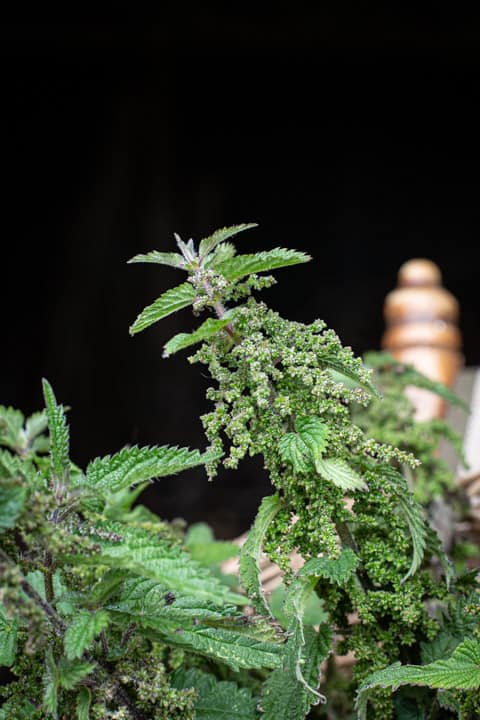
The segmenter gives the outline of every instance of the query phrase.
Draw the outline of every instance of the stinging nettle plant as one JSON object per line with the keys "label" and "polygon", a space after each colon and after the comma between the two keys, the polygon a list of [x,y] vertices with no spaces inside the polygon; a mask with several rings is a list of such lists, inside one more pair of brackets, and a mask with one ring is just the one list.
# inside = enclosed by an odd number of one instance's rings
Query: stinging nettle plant
{"label": "stinging nettle plant", "polygon": [[[3,689],[0,719],[49,718],[167,720],[301,720],[306,717],[380,719],[479,717],[480,655],[478,586],[474,572],[457,577],[409,484],[419,480],[417,496],[425,503],[446,483],[444,469],[428,457],[441,435],[455,439],[445,426],[430,426],[419,436],[411,412],[403,403],[397,382],[425,384],[426,379],[387,358],[370,359],[375,375],[319,320],[308,325],[287,321],[251,295],[274,284],[274,278],[263,273],[310,260],[307,254],[282,248],[239,256],[230,239],[254,224],[221,229],[194,245],[177,237],[178,253],[151,252],[130,261],[166,264],[187,271],[187,281],[165,293],[141,313],[131,328],[133,335],[183,307],[210,314],[192,333],[180,333],[165,344],[165,357],[202,343],[189,361],[206,364],[214,384],[207,392],[213,407],[202,419],[210,446],[205,453],[176,447],[130,448],[94,461],[83,471],[70,461],[67,416],[45,380],[45,411],[27,419],[17,410],[0,407],[0,665],[11,668],[11,680]],[[237,552],[230,543],[215,542],[206,525],[193,526],[186,534],[181,526],[163,522],[136,501],[151,480],[203,464],[214,479],[220,464],[233,470],[246,455],[261,456],[272,481],[272,494],[262,502],[240,556],[241,591],[237,578],[224,576],[218,564]],[[259,563],[263,552],[284,572],[283,588],[269,598],[262,590]],[[356,659],[350,673],[342,670],[337,658],[351,651]],[[295,573],[290,558],[295,550],[305,562]],[[377,380],[388,400],[381,400]],[[411,451],[419,451],[422,465]]]}
{"label": "stinging nettle plant", "polygon": [[2,690],[4,703],[0,710],[2,720],[38,719],[119,720],[189,720],[227,716],[240,719],[254,717],[256,703],[249,685],[242,688],[228,678],[243,669],[277,668],[280,664],[281,639],[277,631],[261,618],[250,618],[239,610],[247,602],[215,567],[238,550],[227,543],[216,543],[204,526],[193,526],[185,538],[180,528],[165,523],[141,505],[132,506],[150,480],[214,461],[217,454],[175,447],[130,447],[105,458],[97,458],[83,472],[69,460],[69,432],[63,407],[57,403],[51,385],[43,381],[46,410],[27,419],[13,408],[0,407],[0,666],[11,667],[12,679]]}
{"label": "stinging nettle plant", "polygon": [[[415,384],[437,392],[451,402],[458,402],[448,390],[384,355],[370,358],[388,388],[388,370],[395,379],[383,421],[379,394],[369,371],[321,320],[308,325],[288,321],[252,297],[252,292],[272,286],[274,279],[261,273],[311,260],[305,253],[281,248],[253,254],[238,254],[229,239],[255,225],[245,224],[219,230],[195,245],[176,236],[179,253],[153,252],[135,257],[130,261],[167,264],[187,271],[188,281],[166,292],[140,314],[130,330],[133,335],[177,310],[190,306],[197,315],[201,310],[212,314],[194,332],[178,334],[165,344],[165,357],[202,342],[189,362],[205,364],[215,384],[206,393],[214,408],[201,418],[216,459],[206,465],[212,479],[220,463],[233,470],[245,455],[261,455],[275,493],[263,500],[240,557],[240,578],[257,613],[268,619],[273,611],[261,588],[259,562],[262,551],[283,569],[286,588],[281,616],[287,633],[281,668],[273,671],[264,684],[259,708],[265,720],[304,718],[311,706],[327,701],[330,681],[333,699],[338,693],[338,680],[331,658],[326,665],[326,681],[319,692],[319,665],[334,651],[339,655],[352,651],[356,659],[346,694],[354,698],[358,718],[394,718],[452,716],[475,718],[480,710],[477,690],[480,685],[480,659],[478,586],[473,572],[458,579],[409,484],[418,476],[417,496],[427,503],[447,484],[446,469],[435,458],[424,472],[419,461],[408,448],[421,451],[423,462],[432,456],[442,436],[458,445],[456,436],[442,423],[421,427],[402,403],[399,385]],[[319,597],[323,611],[316,626],[306,623],[306,608]],[[368,428],[381,437],[382,423],[386,437],[401,438],[402,449],[371,436]],[[305,562],[299,572],[293,572],[289,557],[296,550]],[[332,718],[340,716],[327,705],[319,711]]]}

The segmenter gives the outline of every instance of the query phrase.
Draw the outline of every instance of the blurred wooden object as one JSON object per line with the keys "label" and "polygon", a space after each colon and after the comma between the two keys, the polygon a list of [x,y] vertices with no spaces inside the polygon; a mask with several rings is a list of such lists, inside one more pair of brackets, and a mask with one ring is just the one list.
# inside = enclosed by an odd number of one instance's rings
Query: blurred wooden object
{"label": "blurred wooden object", "polygon": [[[463,363],[461,334],[457,325],[459,317],[459,305],[454,296],[442,286],[441,272],[435,263],[426,259],[413,259],[402,265],[399,271],[397,288],[388,294],[385,301],[384,310],[386,329],[382,341],[382,347],[393,355],[396,359],[415,366],[423,374],[452,388]],[[425,390],[409,387],[408,394],[415,406],[417,419],[422,420],[445,416],[445,403],[435,395]]]}

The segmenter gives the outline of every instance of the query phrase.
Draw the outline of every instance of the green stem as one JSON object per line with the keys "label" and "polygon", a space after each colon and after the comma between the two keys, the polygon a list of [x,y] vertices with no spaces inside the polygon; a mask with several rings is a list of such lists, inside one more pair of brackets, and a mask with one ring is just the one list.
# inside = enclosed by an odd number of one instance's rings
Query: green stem
{"label": "green stem", "polygon": [[[209,298],[213,303],[213,308],[216,314],[219,319],[223,319],[226,311],[225,307],[221,301],[214,301],[213,289],[210,284],[207,280],[203,280],[202,284]],[[238,337],[236,332],[232,323],[228,323],[224,329],[235,342],[238,342]]]}

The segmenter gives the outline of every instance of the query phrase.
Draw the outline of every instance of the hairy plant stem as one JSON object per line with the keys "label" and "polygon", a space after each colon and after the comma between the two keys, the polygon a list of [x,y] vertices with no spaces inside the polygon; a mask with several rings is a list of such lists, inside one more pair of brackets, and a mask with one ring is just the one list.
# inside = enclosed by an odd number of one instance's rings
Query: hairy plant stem
{"label": "hairy plant stem", "polygon": [[130,623],[130,624],[127,628],[123,634],[121,641],[122,646],[126,645],[134,633],[137,627],[137,623]]}
{"label": "hairy plant stem", "polygon": [[[219,319],[223,319],[226,311],[225,307],[221,301],[214,301],[213,288],[207,280],[203,280],[202,285],[206,292],[208,297],[213,303],[213,308],[216,314]],[[224,329],[232,339],[236,342],[238,341],[236,332],[232,323],[228,323]]]}
{"label": "hairy plant stem", "polygon": [[51,553],[47,551],[46,553],[45,560],[46,569],[45,576],[45,592],[48,603],[52,602],[54,598],[53,575],[54,571],[54,567],[53,558]]}

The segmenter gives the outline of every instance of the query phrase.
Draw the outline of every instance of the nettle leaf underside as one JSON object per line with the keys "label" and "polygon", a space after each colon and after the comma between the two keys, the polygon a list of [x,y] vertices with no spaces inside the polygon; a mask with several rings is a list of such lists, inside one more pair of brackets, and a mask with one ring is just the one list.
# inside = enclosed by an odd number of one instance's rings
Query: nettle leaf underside
{"label": "nettle leaf underside", "polygon": [[268,624],[254,620],[244,623],[245,618],[232,606],[222,606],[214,603],[209,599],[200,599],[198,594],[176,595],[173,601],[165,602],[166,585],[149,580],[138,579],[127,582],[123,593],[119,601],[109,606],[110,613],[131,616],[132,621],[137,622],[143,633],[152,639],[157,636],[175,645],[192,649],[201,654],[224,662],[234,669],[244,668],[279,667],[281,662],[281,649],[280,639]]}
{"label": "nettle leaf underside", "polygon": [[429,528],[425,521],[422,507],[416,500],[410,490],[406,480],[402,474],[390,466],[383,465],[381,469],[382,474],[390,486],[390,490],[396,499],[401,516],[403,517],[410,533],[412,544],[412,559],[410,567],[407,573],[402,580],[402,584],[417,571],[422,564],[427,544],[427,540],[429,532]]}
{"label": "nettle leaf underside", "polygon": [[317,460],[317,471],[320,475],[334,484],[345,492],[349,492],[357,490],[366,490],[367,486],[365,482],[359,474],[349,466],[347,462],[339,458],[327,458]]}
{"label": "nettle leaf underside", "polygon": [[281,500],[277,494],[263,499],[260,506],[254,523],[242,548],[240,558],[240,577],[251,601],[259,613],[270,614],[270,610],[264,595],[261,582],[259,562],[266,533],[271,523],[281,508]]}
{"label": "nettle leaf underside", "polygon": [[185,259],[178,253],[167,253],[154,250],[148,253],[136,255],[128,261],[128,264],[139,263],[149,263],[167,265],[175,268],[184,269],[185,263]]}

